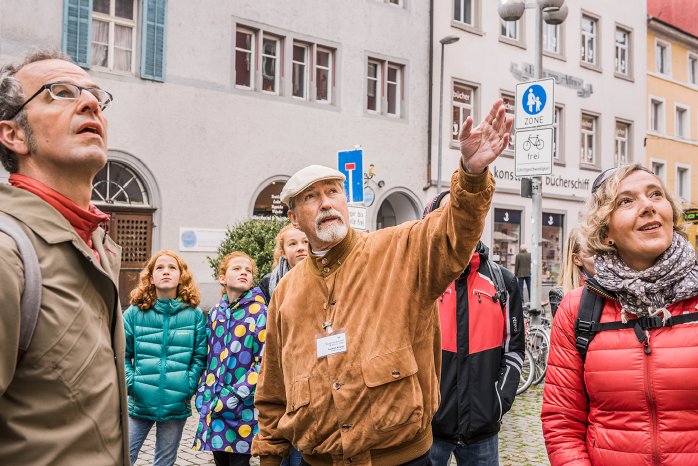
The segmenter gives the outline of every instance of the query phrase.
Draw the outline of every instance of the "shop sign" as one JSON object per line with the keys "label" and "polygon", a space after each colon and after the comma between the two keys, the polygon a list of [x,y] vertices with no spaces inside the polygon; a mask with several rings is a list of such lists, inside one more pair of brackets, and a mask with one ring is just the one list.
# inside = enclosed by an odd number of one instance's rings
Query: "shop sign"
{"label": "shop sign", "polygon": [[542,226],[547,227],[545,226],[556,227],[562,227],[562,221],[563,215],[561,214],[547,213],[543,213],[542,218]]}
{"label": "shop sign", "polygon": [[521,224],[521,211],[512,209],[495,209],[494,216],[494,221],[497,222],[504,223]]}
{"label": "shop sign", "polygon": [[684,219],[685,221],[698,224],[698,209],[688,209],[684,211]]}

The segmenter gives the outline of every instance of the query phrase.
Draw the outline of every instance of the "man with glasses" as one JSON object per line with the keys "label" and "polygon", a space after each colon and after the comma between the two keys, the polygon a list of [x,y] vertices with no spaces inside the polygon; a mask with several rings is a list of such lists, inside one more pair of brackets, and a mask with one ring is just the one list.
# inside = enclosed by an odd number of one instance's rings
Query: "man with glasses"
{"label": "man with glasses", "polygon": [[0,161],[10,174],[9,185],[0,185],[0,212],[10,217],[28,236],[38,257],[42,277],[40,307],[33,336],[25,352],[19,350],[20,328],[25,309],[20,304],[23,293],[32,291],[30,281],[24,279],[24,264],[14,240],[0,231],[0,340],[3,346],[0,355],[0,464],[25,465],[69,465],[129,464],[124,369],[124,334],[117,289],[121,250],[105,233],[101,226],[109,217],[90,204],[93,178],[107,161],[107,121],[102,113],[112,100],[111,94],[99,88],[85,71],[58,52],[40,51],[28,55],[21,64],[0,66]]}

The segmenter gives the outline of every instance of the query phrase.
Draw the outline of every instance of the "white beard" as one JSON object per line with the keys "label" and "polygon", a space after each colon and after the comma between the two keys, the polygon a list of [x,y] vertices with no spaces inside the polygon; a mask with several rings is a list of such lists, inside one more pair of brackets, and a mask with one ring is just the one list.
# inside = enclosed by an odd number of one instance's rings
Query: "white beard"
{"label": "white beard", "polygon": [[[333,209],[320,213],[316,218],[315,233],[320,240],[326,243],[334,243],[343,239],[348,234],[348,229],[340,212]],[[333,216],[338,218],[340,222],[321,228],[319,224],[324,218]]]}

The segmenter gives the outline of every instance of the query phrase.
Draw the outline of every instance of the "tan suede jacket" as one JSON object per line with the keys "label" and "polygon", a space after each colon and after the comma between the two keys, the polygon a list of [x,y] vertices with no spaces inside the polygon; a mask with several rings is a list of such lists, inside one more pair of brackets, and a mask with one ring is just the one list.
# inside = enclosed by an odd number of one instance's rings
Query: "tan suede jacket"
{"label": "tan suede jacket", "polygon": [[124,329],[116,285],[121,261],[121,248],[111,241],[100,227],[91,238],[100,258],[98,263],[93,252],[58,211],[31,192],[0,184],[0,209],[19,220],[37,252],[42,276],[42,298],[36,327],[31,343],[20,364],[16,368],[20,315],[20,298],[24,285],[22,263],[14,240],[0,232],[0,428],[0,465],[27,466],[83,465],[88,466],[129,465],[124,355],[125,349]]}
{"label": "tan suede jacket", "polygon": [[[460,169],[451,180],[451,202],[425,219],[366,234],[351,232],[323,258],[311,256],[292,269],[277,286],[269,307],[266,346],[255,401],[259,414],[259,431],[253,443],[253,454],[261,456],[261,465],[277,465],[292,445],[301,451],[305,460],[313,465],[348,464],[397,465],[414,459],[427,452],[431,445],[431,419],[439,404],[439,374],[441,363],[441,346],[436,299],[464,268],[481,234],[494,190],[494,180],[490,174],[468,175]],[[316,337],[327,335],[322,323],[330,321],[335,334],[346,333],[347,352],[317,358]]]}

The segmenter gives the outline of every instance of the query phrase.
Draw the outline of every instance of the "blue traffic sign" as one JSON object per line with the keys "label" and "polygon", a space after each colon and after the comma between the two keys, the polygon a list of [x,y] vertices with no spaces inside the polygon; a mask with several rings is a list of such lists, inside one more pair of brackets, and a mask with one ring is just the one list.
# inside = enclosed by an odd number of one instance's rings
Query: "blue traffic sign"
{"label": "blue traffic sign", "polygon": [[521,104],[525,112],[530,115],[538,115],[545,107],[547,96],[545,89],[541,86],[537,84],[533,84],[524,91],[523,99],[521,99]]}
{"label": "blue traffic sign", "polygon": [[361,203],[364,201],[363,178],[363,152],[360,148],[355,150],[345,151],[338,152],[338,170],[346,176],[344,183],[345,192],[348,203]]}

